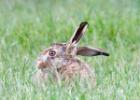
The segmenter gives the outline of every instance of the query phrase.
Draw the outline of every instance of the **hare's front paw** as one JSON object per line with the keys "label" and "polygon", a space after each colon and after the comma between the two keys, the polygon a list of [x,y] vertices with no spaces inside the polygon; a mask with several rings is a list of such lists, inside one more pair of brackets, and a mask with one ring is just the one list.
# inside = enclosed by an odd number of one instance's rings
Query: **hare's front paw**
{"label": "hare's front paw", "polygon": [[36,85],[40,85],[45,83],[48,79],[48,74],[41,71],[42,70],[37,70],[37,71],[32,77],[33,83]]}

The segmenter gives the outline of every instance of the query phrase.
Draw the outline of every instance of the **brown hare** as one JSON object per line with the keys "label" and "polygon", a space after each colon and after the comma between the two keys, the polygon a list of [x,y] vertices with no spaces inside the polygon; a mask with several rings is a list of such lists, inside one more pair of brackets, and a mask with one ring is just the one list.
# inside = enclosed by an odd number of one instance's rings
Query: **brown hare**
{"label": "brown hare", "polygon": [[79,47],[78,44],[79,41],[84,34],[88,26],[88,23],[86,22],[82,22],[74,33],[73,35],[67,43],[55,43],[41,53],[40,57],[38,58],[36,66],[37,66],[38,70],[34,76],[33,78],[40,83],[43,81],[49,80],[48,79],[48,75],[51,74],[53,79],[58,81],[65,80],[63,81],[68,81],[72,80],[75,76],[79,76],[81,80],[82,79],[91,78],[90,80],[93,80],[93,84],[97,83],[96,82],[95,77],[95,73],[93,69],[86,63],[77,58],[77,55],[86,56],[95,56],[100,55],[109,56],[109,54],[100,49],[91,48],[84,46],[86,47]]}

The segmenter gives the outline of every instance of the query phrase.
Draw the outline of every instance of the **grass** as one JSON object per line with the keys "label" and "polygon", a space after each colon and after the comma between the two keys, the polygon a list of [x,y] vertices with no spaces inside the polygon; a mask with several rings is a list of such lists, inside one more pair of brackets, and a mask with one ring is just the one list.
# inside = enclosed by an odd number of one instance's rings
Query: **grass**
{"label": "grass", "polygon": [[[41,100],[45,99],[50,100],[94,100],[110,100],[114,99],[121,100],[140,100],[140,4],[139,0],[89,0],[85,1],[77,0],[78,1],[72,0],[21,0],[1,0],[0,3],[0,85],[0,99],[9,100],[21,100],[19,99],[28,100]],[[55,85],[50,84],[43,88],[38,88],[32,84],[31,77],[35,70],[34,62],[39,53],[46,47],[47,47],[53,42],[63,42],[67,41],[72,34],[76,27],[80,22],[85,20],[88,21],[90,26],[84,38],[80,41],[80,45],[88,45],[94,47],[98,47],[103,48],[110,53],[110,57],[81,57],[87,62],[95,69],[96,73],[97,82],[97,86],[93,89],[81,87],[77,85],[72,91],[66,87],[60,87]]]}

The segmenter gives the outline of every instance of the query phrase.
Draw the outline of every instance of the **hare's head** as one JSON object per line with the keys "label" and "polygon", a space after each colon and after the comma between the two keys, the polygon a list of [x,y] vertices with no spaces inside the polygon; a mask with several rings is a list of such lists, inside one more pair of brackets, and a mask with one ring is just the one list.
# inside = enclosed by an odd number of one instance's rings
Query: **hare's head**
{"label": "hare's head", "polygon": [[67,43],[55,43],[50,46],[50,47],[43,51],[39,58],[38,57],[37,63],[37,67],[41,69],[49,68],[53,68],[51,67],[54,66],[58,68],[64,65],[67,61],[67,59],[73,58],[77,55],[88,56],[93,56],[102,55],[109,56],[109,54],[99,49],[91,48],[84,46],[86,47],[78,47],[77,45],[79,41],[84,34],[88,26],[88,23],[86,22],[82,22],[74,33],[73,35]]}

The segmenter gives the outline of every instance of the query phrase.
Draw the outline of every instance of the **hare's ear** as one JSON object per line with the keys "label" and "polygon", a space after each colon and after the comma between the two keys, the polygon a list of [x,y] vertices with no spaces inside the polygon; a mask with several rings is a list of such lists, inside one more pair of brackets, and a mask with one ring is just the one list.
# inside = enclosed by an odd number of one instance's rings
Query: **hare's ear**
{"label": "hare's ear", "polygon": [[74,44],[78,43],[81,38],[85,32],[88,26],[88,24],[85,20],[85,22],[82,22],[76,30],[70,40],[70,43]]}
{"label": "hare's ear", "polygon": [[100,49],[95,48],[83,47],[79,47],[77,50],[77,55],[88,56],[95,56],[100,55],[109,56],[109,53],[107,53]]}

